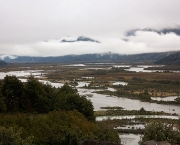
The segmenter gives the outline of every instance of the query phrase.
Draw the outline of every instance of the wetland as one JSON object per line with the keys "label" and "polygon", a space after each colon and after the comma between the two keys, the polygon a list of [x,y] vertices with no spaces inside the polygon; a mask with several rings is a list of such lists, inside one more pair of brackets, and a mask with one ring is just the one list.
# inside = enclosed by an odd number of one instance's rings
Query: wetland
{"label": "wetland", "polygon": [[[144,125],[151,120],[159,120],[165,122],[176,124],[179,119],[180,111],[180,101],[179,97],[180,91],[180,73],[177,67],[166,67],[163,71],[164,65],[136,65],[112,63],[84,63],[82,64],[10,64],[1,68],[0,75],[0,79],[2,79],[7,75],[15,75],[23,82],[27,81],[28,76],[32,75],[44,84],[49,84],[56,88],[61,88],[65,83],[76,89],[80,96],[84,96],[92,102],[95,111],[96,121],[100,124],[116,130],[118,131],[122,141],[125,145],[132,144],[137,144],[137,141],[143,133]],[[168,70],[168,72],[167,68],[172,68]]]}

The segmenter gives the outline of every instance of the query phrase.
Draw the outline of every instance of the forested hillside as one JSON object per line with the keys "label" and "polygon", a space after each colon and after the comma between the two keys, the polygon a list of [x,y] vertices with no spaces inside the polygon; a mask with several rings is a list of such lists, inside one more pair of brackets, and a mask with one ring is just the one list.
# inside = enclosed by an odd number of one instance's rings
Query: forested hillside
{"label": "forested hillside", "polygon": [[159,64],[170,65],[180,65],[180,52],[176,52],[176,53],[165,57],[156,61],[155,64]]}

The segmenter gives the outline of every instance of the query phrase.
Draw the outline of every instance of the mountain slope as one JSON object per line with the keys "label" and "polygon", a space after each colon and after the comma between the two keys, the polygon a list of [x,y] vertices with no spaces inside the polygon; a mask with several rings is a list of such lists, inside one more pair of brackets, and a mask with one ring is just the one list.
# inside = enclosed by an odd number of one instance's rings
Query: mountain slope
{"label": "mountain slope", "polygon": [[180,52],[176,52],[176,53],[170,55],[160,59],[155,62],[155,64],[163,64],[167,65],[171,64],[176,65],[180,65]]}
{"label": "mountain slope", "polygon": [[48,57],[41,57],[23,56],[19,56],[16,58],[7,60],[7,62],[14,63],[45,63],[68,62],[103,62],[134,62],[155,61],[160,59],[164,57],[169,55],[170,52],[152,53],[148,53],[129,55],[124,55],[108,52],[110,53],[96,54],[91,54],[73,55],[69,55],[53,57],[54,56]]}
{"label": "mountain slope", "polygon": [[8,65],[7,64],[5,61],[1,60],[0,61],[0,66]]}

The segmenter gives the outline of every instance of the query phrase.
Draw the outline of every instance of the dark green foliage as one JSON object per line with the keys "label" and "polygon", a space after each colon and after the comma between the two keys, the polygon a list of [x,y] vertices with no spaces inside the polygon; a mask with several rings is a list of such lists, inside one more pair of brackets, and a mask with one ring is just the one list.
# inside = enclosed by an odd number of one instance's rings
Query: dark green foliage
{"label": "dark green foliage", "polygon": [[45,91],[44,97],[46,97],[47,103],[46,102],[46,107],[48,110],[46,111],[51,111],[55,110],[55,105],[54,107],[55,101],[54,103],[55,99],[54,99],[57,93],[57,89],[53,87],[49,84],[41,84],[43,85],[44,93]]}
{"label": "dark green foliage", "polygon": [[180,104],[180,97],[179,97],[174,100],[179,104]]}
{"label": "dark green foliage", "polygon": [[12,127],[8,128],[2,127],[0,125],[0,144],[3,145],[33,145],[33,136],[29,136],[24,139],[22,139],[21,134],[22,133],[21,129],[17,130],[16,130]]}
{"label": "dark green foliage", "polygon": [[5,112],[7,109],[5,101],[5,98],[4,97],[0,97],[0,113]]}
{"label": "dark green foliage", "polygon": [[2,95],[6,98],[6,102],[7,110],[10,111],[14,111],[12,110],[16,111],[18,110],[21,104],[21,101],[23,93],[23,83],[15,76],[6,76],[3,81],[2,88],[1,93],[2,91]]}
{"label": "dark green foliage", "polygon": [[140,107],[140,111],[139,109],[140,114],[146,114],[146,110],[142,107],[141,109]]}
{"label": "dark green foliage", "polygon": [[[101,127],[94,123],[94,117],[93,106],[91,102],[84,97],[79,95],[76,91],[66,84],[62,87],[58,89],[54,88],[48,84],[43,84],[31,75],[25,84],[20,81],[14,76],[6,76],[1,85],[0,83],[0,88],[2,95],[0,92],[0,111],[2,112],[6,111],[6,105],[8,108],[7,113],[12,112],[13,110],[14,115],[5,115],[1,114],[0,118],[0,126],[8,127],[12,134],[15,134],[16,138],[25,143],[17,143],[17,145],[31,145],[32,143],[31,138],[25,136],[29,136],[33,135],[34,139],[33,143],[36,145],[76,145],[80,141],[89,138],[89,139],[106,140],[115,142],[119,142],[119,138],[117,132]],[[8,140],[14,137],[8,134]],[[23,114],[19,112],[28,112],[28,114]],[[14,138],[12,145],[16,145]],[[37,113],[49,113],[47,114],[36,114]],[[34,113],[35,115],[29,115],[29,113]],[[49,112],[53,110],[57,110],[59,111]],[[22,135],[19,130],[21,127]],[[9,142],[5,144],[11,145]],[[4,142],[7,142],[6,137]],[[26,143],[26,141],[29,141],[29,144]],[[17,132],[13,130],[15,128]]]}
{"label": "dark green foliage", "polygon": [[61,87],[58,91],[58,94],[62,95],[75,94],[77,93],[77,91],[69,86],[70,85],[66,84],[65,85]]}
{"label": "dark green foliage", "polygon": [[142,78],[133,77],[132,80],[138,82],[144,82],[147,81]]}
{"label": "dark green foliage", "polygon": [[102,126],[100,126],[92,122],[89,122],[82,114],[77,111],[54,111],[47,114],[31,115],[29,116],[25,114],[3,115],[0,116],[1,117],[0,124],[2,126],[8,127],[12,126],[14,128],[22,128],[22,137],[23,139],[30,135],[34,136],[34,141],[32,142],[36,145],[77,145],[78,142],[85,139],[90,139],[103,140],[115,142],[119,142],[119,138],[117,132],[113,130],[109,129],[106,129]]}
{"label": "dark green foliage", "polygon": [[54,105],[56,110],[60,109],[61,110],[68,110],[66,111],[76,110],[83,114],[87,119],[93,121],[94,119],[93,105],[92,105],[91,101],[87,100],[84,96],[80,97],[79,94],[77,94],[75,90],[74,90],[69,86],[65,84],[64,86],[60,88],[56,97],[56,104]]}
{"label": "dark green foliage", "polygon": [[155,121],[151,122],[145,125],[145,129],[144,136],[142,138],[141,142],[144,142],[149,140],[162,141],[166,141],[170,142],[173,145],[179,145],[180,143],[180,132],[178,130],[174,130],[173,128],[173,124],[168,124],[160,122],[153,122]]}
{"label": "dark green foliage", "polygon": [[[123,72],[127,72],[123,69],[129,69],[129,67],[113,67],[108,71],[112,73]],[[123,79],[125,78],[120,78]]]}
{"label": "dark green foliage", "polygon": [[45,97],[45,91],[43,87],[43,84],[37,80],[37,79],[32,76],[31,75],[28,79],[26,84],[25,85],[25,96],[27,100],[27,106],[26,106],[28,110],[32,112],[32,111],[34,112],[35,111],[40,113],[47,112],[48,112],[48,99],[46,95]]}
{"label": "dark green foliage", "polygon": [[139,99],[142,101],[151,101],[151,96],[145,93],[140,93],[139,95]]}
{"label": "dark green foliage", "polygon": [[106,71],[104,70],[93,70],[92,76],[93,75],[106,75]]}
{"label": "dark green foliage", "polygon": [[7,112],[17,111],[22,112],[27,112],[31,113],[35,112],[40,113],[46,113],[50,111],[57,110],[65,110],[67,111],[76,110],[83,114],[88,120],[94,121],[94,117],[93,106],[91,102],[84,97],[79,96],[77,92],[77,90],[73,89],[69,86],[66,84],[62,87],[58,89],[54,88],[49,84],[43,84],[37,80],[37,79],[32,76],[29,77],[27,81],[23,86],[23,84],[17,77],[13,76],[6,76],[3,81],[3,84],[0,85],[0,90],[1,88],[2,96],[0,93],[0,112],[5,112],[7,109]]}

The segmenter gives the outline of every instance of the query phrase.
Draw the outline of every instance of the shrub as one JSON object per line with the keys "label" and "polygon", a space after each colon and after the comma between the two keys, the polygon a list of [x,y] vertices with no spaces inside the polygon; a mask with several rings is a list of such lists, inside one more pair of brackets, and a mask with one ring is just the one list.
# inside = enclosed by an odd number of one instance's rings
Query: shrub
{"label": "shrub", "polygon": [[13,127],[8,128],[2,127],[0,127],[0,144],[3,145],[33,145],[33,136],[29,136],[24,139],[22,139],[21,134],[22,133],[21,129],[17,130],[14,130]]}

